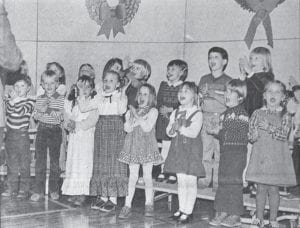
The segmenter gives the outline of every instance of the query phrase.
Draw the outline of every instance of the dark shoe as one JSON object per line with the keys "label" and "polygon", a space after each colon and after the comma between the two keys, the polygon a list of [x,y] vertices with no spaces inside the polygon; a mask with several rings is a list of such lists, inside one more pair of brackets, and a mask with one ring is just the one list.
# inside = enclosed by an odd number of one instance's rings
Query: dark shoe
{"label": "dark shoe", "polygon": [[182,213],[182,215],[178,218],[177,222],[182,224],[186,224],[191,222],[193,218],[193,215],[191,214],[187,215],[189,214]]}
{"label": "dark shoe", "polygon": [[91,208],[96,210],[100,210],[101,207],[103,207],[103,205],[107,202],[103,200],[102,201],[101,197],[98,196],[96,200],[96,201],[93,202],[91,206]]}
{"label": "dark shoe", "polygon": [[24,191],[19,191],[18,195],[17,196],[18,199],[27,199],[29,197],[29,193]]}
{"label": "dark shoe", "polygon": [[241,224],[240,217],[236,215],[230,215],[221,222],[221,225],[227,227],[234,227],[241,226]]}
{"label": "dark shoe", "polygon": [[166,178],[164,174],[162,172],[161,175],[160,173],[156,179],[157,182],[161,182],[165,181]]}
{"label": "dark shoe", "polygon": [[154,215],[154,206],[152,205],[145,205],[145,216],[148,217],[153,217]]}
{"label": "dark shoe", "polygon": [[126,206],[124,206],[121,210],[119,215],[119,219],[127,219],[131,216],[132,212],[131,213],[131,208],[130,208]]}
{"label": "dark shoe", "polygon": [[115,210],[116,206],[116,205],[109,200],[100,208],[100,211],[105,212],[110,212]]}
{"label": "dark shoe", "polygon": [[78,196],[74,202],[74,205],[78,206],[82,206],[82,205],[85,201],[86,197],[83,195],[79,196]]}
{"label": "dark shoe", "polygon": [[176,211],[173,215],[168,218],[170,218],[174,220],[178,220],[182,214],[182,212],[178,210],[179,211]]}
{"label": "dark shoe", "polygon": [[170,184],[174,184],[177,183],[177,178],[174,176],[169,176],[169,177],[166,183]]}

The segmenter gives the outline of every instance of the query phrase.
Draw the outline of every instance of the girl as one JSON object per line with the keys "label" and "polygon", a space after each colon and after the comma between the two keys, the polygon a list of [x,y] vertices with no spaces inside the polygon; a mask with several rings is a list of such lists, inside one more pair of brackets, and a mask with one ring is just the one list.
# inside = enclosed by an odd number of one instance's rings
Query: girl
{"label": "girl", "polygon": [[[61,95],[65,96],[67,91],[66,88],[66,81],[64,68],[57,62],[51,62],[46,64],[46,70],[51,70],[55,72],[59,77],[59,86],[56,91]],[[38,89],[37,94],[37,96],[44,94],[44,90],[41,85]]]}
{"label": "girl", "polygon": [[218,133],[220,141],[220,158],[218,178],[218,187],[215,198],[214,205],[216,212],[217,212],[215,218],[208,224],[216,226],[222,225],[228,227],[241,226],[240,217],[244,212],[243,201],[243,181],[242,179],[243,171],[246,165],[248,137],[248,130],[249,126],[248,121],[248,114],[242,104],[246,96],[247,91],[246,84],[242,81],[238,79],[233,79],[226,84],[225,102],[227,109],[220,117],[221,124],[219,128],[221,130],[216,129],[217,132],[209,132],[212,133]]}
{"label": "girl", "polygon": [[65,104],[65,108],[64,127],[70,132],[68,144],[68,154],[66,164],[66,175],[62,187],[62,193],[66,195],[71,195],[69,201],[79,206],[85,201],[85,196],[89,194],[89,187],[92,174],[94,139],[95,126],[98,118],[97,111],[93,110],[89,112],[81,113],[76,100],[78,95],[82,98],[83,101],[88,102],[93,99],[96,94],[94,90],[95,86],[94,81],[90,76],[81,76],[78,80],[78,87],[74,87],[71,91]]}
{"label": "girl", "polygon": [[96,201],[92,204],[92,208],[107,212],[115,210],[118,196],[122,197],[127,195],[128,182],[127,173],[127,168],[126,164],[122,163],[117,160],[120,152],[123,148],[125,135],[122,115],[126,112],[127,106],[127,96],[123,93],[119,92],[120,81],[120,77],[118,73],[114,71],[107,71],[103,76],[103,93],[99,94],[87,103],[83,100],[79,98],[79,107],[81,112],[85,112],[98,109],[99,117],[95,130],[94,145],[93,172],[90,184],[90,194],[93,195],[99,196]]}
{"label": "girl", "polygon": [[259,227],[264,227],[264,222],[263,217],[266,199],[268,194],[270,209],[270,223],[271,227],[280,227],[276,220],[280,201],[279,190],[279,186],[291,186],[296,184],[296,179],[293,164],[288,145],[288,136],[292,124],[290,116],[281,105],[281,104],[285,97],[285,87],[283,83],[279,81],[272,81],[267,83],[264,94],[263,94],[266,105],[253,113],[249,122],[249,139],[253,144],[253,145],[248,168],[246,174],[246,180],[257,184],[256,204],[257,214],[257,218],[252,222]]}
{"label": "girl", "polygon": [[179,108],[173,111],[170,117],[170,121],[167,127],[166,132],[172,139],[168,156],[165,162],[165,172],[177,173],[178,185],[178,191],[179,209],[170,217],[181,223],[188,223],[192,218],[192,213],[197,193],[197,177],[205,177],[205,171],[202,162],[202,144],[200,135],[200,131],[202,126],[202,114],[197,106],[197,87],[194,82],[184,82],[181,86],[178,93],[178,99],[180,104]]}
{"label": "girl", "polygon": [[131,205],[135,190],[135,186],[138,179],[140,164],[143,168],[143,175],[145,183],[145,192],[146,196],[145,209],[145,216],[153,216],[153,195],[152,172],[153,165],[156,165],[164,161],[159,153],[155,136],[155,125],[158,114],[156,107],[156,95],[155,88],[149,84],[144,84],[139,88],[137,96],[138,108],[136,109],[130,105],[130,109],[126,114],[125,131],[129,133],[126,135],[124,147],[119,156],[119,161],[129,164],[130,176],[129,174],[128,195],[126,198],[125,204],[120,213],[119,218],[128,218],[131,213]]}
{"label": "girl", "polygon": [[[170,137],[167,136],[166,131],[167,126],[169,122],[170,115],[174,109],[178,108],[179,104],[178,100],[178,96],[177,96],[180,85],[186,80],[188,72],[188,67],[187,63],[181,60],[177,59],[169,62],[167,66],[167,81],[162,81],[159,88],[158,92],[157,101],[157,109],[159,110],[159,114],[156,125],[156,137],[158,141],[162,141],[162,150],[161,154],[165,161],[171,144]],[[156,180],[159,182],[161,182],[165,180],[164,168],[162,164],[161,169],[161,174],[159,174]],[[176,183],[176,176],[170,175],[167,182],[172,184]]]}
{"label": "girl", "polygon": [[245,100],[245,107],[250,117],[252,115],[253,111],[263,106],[263,94],[265,85],[270,81],[275,79],[272,70],[271,60],[271,56],[270,52],[267,48],[263,47],[256,47],[250,52],[249,63],[246,57],[240,59],[240,67],[241,73],[240,80],[246,80],[247,88],[247,96]]}
{"label": "girl", "polygon": [[91,77],[93,79],[95,79],[95,71],[92,65],[88,63],[84,63],[86,64],[82,64],[79,69],[78,76],[78,78],[84,75]]}

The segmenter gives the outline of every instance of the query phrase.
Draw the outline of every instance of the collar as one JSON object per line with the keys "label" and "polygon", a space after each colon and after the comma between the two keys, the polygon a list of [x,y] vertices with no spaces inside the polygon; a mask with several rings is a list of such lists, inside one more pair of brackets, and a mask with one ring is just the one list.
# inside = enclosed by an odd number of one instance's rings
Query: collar
{"label": "collar", "polygon": [[120,92],[117,90],[114,91],[109,93],[104,92],[103,90],[102,95],[102,96],[107,97],[113,96],[114,95]]}
{"label": "collar", "polygon": [[172,87],[170,86],[176,87],[182,84],[184,82],[181,80],[179,80],[173,83],[168,80],[167,81],[168,86]]}
{"label": "collar", "polygon": [[[278,107],[275,111],[278,112],[280,112],[284,109],[282,107]],[[263,106],[261,109],[265,111],[271,111],[266,107],[268,106]]]}

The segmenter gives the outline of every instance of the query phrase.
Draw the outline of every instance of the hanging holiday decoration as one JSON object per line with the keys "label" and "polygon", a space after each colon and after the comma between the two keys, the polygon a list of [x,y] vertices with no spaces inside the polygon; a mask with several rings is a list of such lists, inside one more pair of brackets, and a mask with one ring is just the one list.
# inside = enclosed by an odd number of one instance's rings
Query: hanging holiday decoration
{"label": "hanging holiday decoration", "polygon": [[248,28],[247,34],[246,35],[244,39],[249,49],[250,49],[253,42],[253,41],[258,25],[262,22],[263,25],[265,30],[269,46],[273,47],[273,38],[270,14],[278,5],[285,1],[286,0],[235,0],[242,8],[255,13]]}
{"label": "hanging holiday decoration", "polygon": [[101,26],[100,30],[97,35],[105,35],[108,40],[110,35],[112,29],[114,38],[119,32],[125,34],[123,26],[127,25],[134,17],[137,12],[139,5],[141,0],[86,0],[86,6],[88,10],[89,15],[92,20],[96,21],[97,24]]}

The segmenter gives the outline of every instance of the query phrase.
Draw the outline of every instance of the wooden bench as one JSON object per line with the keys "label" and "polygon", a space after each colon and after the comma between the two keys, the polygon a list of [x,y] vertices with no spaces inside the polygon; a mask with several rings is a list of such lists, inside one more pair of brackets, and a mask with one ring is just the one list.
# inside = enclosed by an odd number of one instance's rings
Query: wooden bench
{"label": "wooden bench", "polygon": [[[288,219],[292,223],[298,223],[298,227],[300,227],[299,214],[300,216],[300,200],[288,200],[281,198],[280,204],[279,211],[284,214],[278,217],[278,221]],[[162,194],[155,195],[154,200],[156,201],[166,197],[168,197],[168,202],[169,210],[171,210],[172,195],[177,194],[177,184],[169,184],[162,182],[158,182],[154,181],[153,186],[154,192],[162,192]],[[210,188],[206,188],[204,189],[198,189],[197,194],[197,198],[201,199],[214,201],[215,197],[215,192]],[[244,205],[247,209],[251,211],[255,210],[256,206],[255,198],[251,198],[249,194],[244,194],[243,197],[244,201]],[[251,223],[252,218],[242,218],[242,223]],[[145,185],[137,183],[136,188],[145,189]],[[269,206],[267,202],[266,209],[269,209]],[[265,220],[266,224],[269,222]]]}

